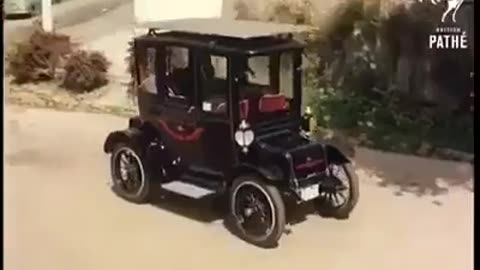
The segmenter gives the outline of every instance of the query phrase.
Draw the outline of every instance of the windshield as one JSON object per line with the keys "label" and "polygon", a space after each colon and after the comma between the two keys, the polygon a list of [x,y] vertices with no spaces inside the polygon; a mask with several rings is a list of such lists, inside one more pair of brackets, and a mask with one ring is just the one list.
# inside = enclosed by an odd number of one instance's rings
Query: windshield
{"label": "windshield", "polygon": [[240,88],[245,90],[254,86],[258,86],[267,93],[272,94],[283,94],[290,98],[293,98],[293,67],[292,54],[287,52],[277,56],[254,56],[247,59],[247,64],[242,71],[244,73],[239,77],[244,77],[240,82]]}
{"label": "windshield", "polygon": [[249,120],[256,122],[274,120],[278,117],[289,116],[292,110],[293,90],[293,53],[289,52],[265,56],[255,56],[244,59],[240,64],[239,85],[239,94],[242,103],[248,101],[249,107]]}

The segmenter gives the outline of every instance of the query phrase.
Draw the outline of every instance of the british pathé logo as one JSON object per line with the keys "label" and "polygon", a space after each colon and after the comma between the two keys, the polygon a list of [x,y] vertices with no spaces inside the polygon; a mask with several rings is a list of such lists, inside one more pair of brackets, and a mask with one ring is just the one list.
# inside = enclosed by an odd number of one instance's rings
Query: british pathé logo
{"label": "british path\u00e9 logo", "polygon": [[[447,15],[451,14],[451,18],[453,22],[456,22],[456,14],[459,9],[463,3],[465,1],[463,0],[446,0],[447,2],[447,6],[446,10],[444,10],[441,21],[443,23],[445,22]],[[438,4],[439,3],[443,1],[441,0],[430,0],[430,2],[434,5]],[[423,0],[418,0],[421,2],[423,2]]]}
{"label": "british path\u00e9 logo", "polygon": [[[440,26],[436,28],[434,33],[430,34],[429,39],[429,49],[467,49],[468,43],[466,32],[457,26],[453,26],[446,27]],[[447,18],[451,18],[451,22],[456,23],[456,16],[458,11],[462,5],[465,0],[446,0],[446,8],[443,12],[441,20],[441,24],[447,22]],[[429,0],[434,6],[442,2],[442,0]],[[418,1],[422,2],[425,0],[420,0]]]}
{"label": "british path\u00e9 logo", "polygon": [[467,49],[467,37],[465,32],[459,27],[437,27],[435,33],[429,36],[429,49]]}

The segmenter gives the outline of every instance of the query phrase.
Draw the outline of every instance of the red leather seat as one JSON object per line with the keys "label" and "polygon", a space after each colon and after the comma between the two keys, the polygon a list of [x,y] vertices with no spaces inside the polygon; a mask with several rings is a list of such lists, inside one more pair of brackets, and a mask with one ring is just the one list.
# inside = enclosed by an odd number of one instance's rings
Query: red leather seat
{"label": "red leather seat", "polygon": [[264,113],[269,113],[273,112],[284,111],[288,109],[288,102],[286,98],[283,94],[266,94],[261,97],[259,101],[258,108],[259,112]]}

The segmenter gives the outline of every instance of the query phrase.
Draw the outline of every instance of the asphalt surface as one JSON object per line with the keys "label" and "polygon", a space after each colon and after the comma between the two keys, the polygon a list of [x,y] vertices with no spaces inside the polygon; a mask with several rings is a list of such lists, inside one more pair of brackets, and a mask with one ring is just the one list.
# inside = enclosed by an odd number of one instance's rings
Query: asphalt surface
{"label": "asphalt surface", "polygon": [[290,227],[292,232],[281,239],[279,247],[265,250],[250,245],[238,239],[225,229],[220,216],[207,205],[194,201],[172,198],[160,202],[155,205],[134,205],[114,196],[109,187],[109,157],[102,152],[103,142],[109,131],[126,128],[127,119],[99,114],[71,113],[7,106],[5,114],[4,241],[5,269],[12,270],[163,269],[175,270],[208,269],[278,269],[329,269],[410,270],[417,269],[454,270],[473,269],[473,198],[470,166],[466,164],[438,161],[395,155],[360,149],[356,158],[357,171],[361,180],[360,201],[350,218],[342,221],[322,218],[312,214],[307,215],[305,220]]}

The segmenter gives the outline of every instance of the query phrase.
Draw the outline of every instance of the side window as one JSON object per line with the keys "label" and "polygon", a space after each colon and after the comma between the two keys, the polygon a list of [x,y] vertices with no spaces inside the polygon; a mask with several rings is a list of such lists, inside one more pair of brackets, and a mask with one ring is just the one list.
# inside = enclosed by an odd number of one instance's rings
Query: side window
{"label": "side window", "polygon": [[155,75],[155,71],[156,53],[156,49],[154,48],[147,48],[147,71],[149,75]]}
{"label": "side window", "polygon": [[143,91],[154,94],[157,94],[156,75],[155,69],[156,65],[156,48],[146,48],[145,53],[139,60],[140,82],[139,87],[141,91]]}
{"label": "side window", "polygon": [[281,55],[280,62],[280,93],[284,94],[287,98],[293,98],[293,53],[286,52]]}
{"label": "side window", "polygon": [[202,101],[202,111],[227,115],[227,103],[226,105],[228,85],[227,80],[227,58],[223,56],[204,54],[199,57],[199,82]]}
{"label": "side window", "polygon": [[213,67],[214,65],[214,77],[217,79],[221,79],[226,80],[227,76],[227,61],[226,57],[220,56],[211,56]]}
{"label": "side window", "polygon": [[262,85],[269,85],[270,83],[269,68],[269,57],[267,56],[255,56],[248,59],[248,65],[252,72],[254,73],[247,73],[248,75],[248,80],[250,83]]}
{"label": "side window", "polygon": [[191,68],[188,48],[171,46],[166,48],[166,55],[165,59],[166,63],[166,70],[165,82],[167,99],[171,99],[192,105],[194,93],[193,95],[194,88],[193,71]]}

